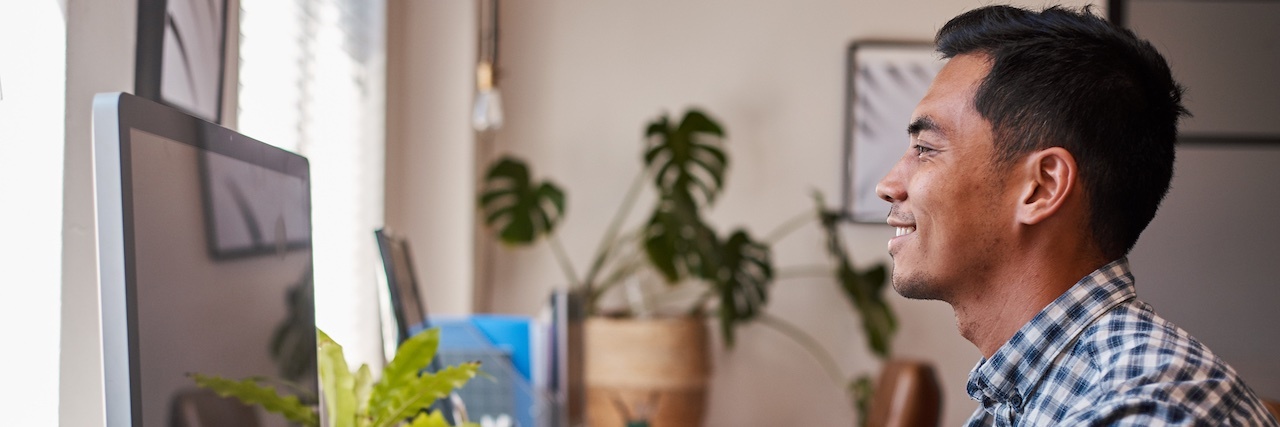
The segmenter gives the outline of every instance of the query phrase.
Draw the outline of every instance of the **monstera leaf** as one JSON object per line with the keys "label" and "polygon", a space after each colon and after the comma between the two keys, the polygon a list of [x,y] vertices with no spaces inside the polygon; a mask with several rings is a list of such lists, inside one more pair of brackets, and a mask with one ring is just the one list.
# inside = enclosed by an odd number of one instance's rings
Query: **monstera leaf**
{"label": "monstera leaf", "polygon": [[836,263],[835,274],[843,293],[859,314],[870,347],[878,357],[885,358],[889,355],[892,336],[896,330],[897,325],[895,316],[884,298],[884,292],[887,282],[887,269],[882,263],[861,272],[856,270],[844,246],[838,230],[841,214],[827,209],[820,195],[815,194],[817,209],[826,238],[827,251]]}
{"label": "monstera leaf", "polygon": [[738,230],[731,235],[721,248],[721,260],[714,282],[719,298],[718,314],[722,333],[727,346],[732,346],[734,342],[734,325],[751,320],[758,315],[767,301],[769,284],[773,278],[773,271],[770,248],[766,245],[755,241],[744,231]]}
{"label": "monstera leaf", "polygon": [[563,215],[565,207],[565,196],[559,188],[549,182],[534,183],[530,177],[529,169],[522,161],[509,157],[503,157],[486,174],[483,191],[478,200],[488,226],[497,228],[499,237],[502,242],[510,244],[528,244],[553,230]]}
{"label": "monstera leaf", "polygon": [[648,141],[644,156],[646,167],[653,171],[654,182],[661,195],[667,197],[675,194],[692,199],[695,189],[700,193],[704,202],[710,205],[722,189],[727,162],[726,154],[718,146],[725,134],[719,124],[700,111],[691,108],[677,126],[673,127],[666,116],[662,116],[647,126],[646,135]]}
{"label": "monstera leaf", "polygon": [[664,277],[668,283],[676,283],[687,276],[711,278],[719,255],[719,243],[714,231],[699,218],[697,204],[685,195],[677,195],[659,202],[644,229],[644,242],[646,254],[652,264]]}
{"label": "monstera leaf", "polygon": [[647,144],[644,156],[645,167],[652,175],[659,199],[644,229],[646,254],[651,262],[670,284],[687,277],[692,276],[711,279],[719,256],[719,244],[715,233],[701,218],[700,209],[702,205],[712,203],[722,189],[727,161],[726,155],[718,146],[724,133],[721,127],[707,115],[695,109],[690,109],[678,125],[672,125],[665,114],[649,124],[646,130]]}

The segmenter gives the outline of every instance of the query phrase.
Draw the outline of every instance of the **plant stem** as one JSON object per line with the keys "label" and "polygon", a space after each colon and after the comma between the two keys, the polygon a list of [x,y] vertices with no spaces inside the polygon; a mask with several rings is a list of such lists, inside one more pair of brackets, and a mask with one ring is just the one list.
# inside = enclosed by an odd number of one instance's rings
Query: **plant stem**
{"label": "plant stem", "polygon": [[810,222],[818,219],[817,215],[809,210],[803,213],[795,216],[781,224],[772,231],[766,235],[763,241],[771,245],[794,232],[802,226]]}
{"label": "plant stem", "polygon": [[601,296],[608,290],[617,284],[624,278],[638,271],[643,266],[644,258],[642,253],[637,253],[623,261],[618,262],[616,267],[602,280],[590,295],[590,304],[594,304],[595,300]]}
{"label": "plant stem", "polygon": [[[643,186],[644,179],[647,175],[647,169],[642,169],[634,179],[628,191],[610,223],[595,253],[595,257],[590,268],[587,272],[585,280],[582,284],[586,287],[585,291],[588,296],[593,294],[592,288],[595,278],[606,261],[624,221],[632,208]],[[593,304],[589,304],[588,312],[594,311],[592,308]]]}
{"label": "plant stem", "polygon": [[554,234],[548,234],[547,238],[560,267],[573,286],[582,284],[578,280],[570,259],[562,245],[558,239]]}
{"label": "plant stem", "polygon": [[796,342],[814,357],[826,372],[832,381],[841,389],[845,388],[844,380],[841,378],[842,374],[834,359],[817,340],[798,327],[766,312],[761,312],[757,319],[764,325],[774,329]]}
{"label": "plant stem", "polygon": [[709,300],[715,296],[715,292],[714,289],[709,289],[700,295],[692,306],[689,312],[690,315],[697,315],[703,312],[703,309]]}

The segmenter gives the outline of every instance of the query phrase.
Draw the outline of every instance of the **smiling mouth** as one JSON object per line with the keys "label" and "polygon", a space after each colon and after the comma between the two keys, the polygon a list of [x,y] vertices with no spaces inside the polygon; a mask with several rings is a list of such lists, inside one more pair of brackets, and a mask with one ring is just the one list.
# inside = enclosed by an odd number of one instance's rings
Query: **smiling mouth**
{"label": "smiling mouth", "polygon": [[896,231],[895,237],[898,237],[913,233],[917,229],[913,226],[906,227],[895,227]]}

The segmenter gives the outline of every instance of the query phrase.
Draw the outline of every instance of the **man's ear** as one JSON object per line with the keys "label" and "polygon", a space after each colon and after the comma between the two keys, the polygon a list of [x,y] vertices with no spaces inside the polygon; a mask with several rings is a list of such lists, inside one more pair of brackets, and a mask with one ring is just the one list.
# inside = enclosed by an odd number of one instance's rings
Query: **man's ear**
{"label": "man's ear", "polygon": [[1078,174],[1076,161],[1069,151],[1061,147],[1053,147],[1030,154],[1023,164],[1025,175],[1025,185],[1019,200],[1017,211],[1017,221],[1026,224],[1040,223],[1055,213],[1065,205],[1068,197],[1073,193]]}

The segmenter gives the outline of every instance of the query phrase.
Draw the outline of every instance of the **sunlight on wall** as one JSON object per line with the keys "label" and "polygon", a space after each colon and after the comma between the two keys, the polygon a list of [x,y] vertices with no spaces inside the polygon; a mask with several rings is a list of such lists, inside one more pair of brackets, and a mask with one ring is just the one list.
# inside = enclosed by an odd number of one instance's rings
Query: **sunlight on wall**
{"label": "sunlight on wall", "polygon": [[0,225],[0,348],[0,369],[4,370],[4,386],[0,388],[0,414],[4,414],[4,425],[57,425],[61,272],[60,268],[65,74],[65,21],[57,1],[0,2],[0,134]]}

